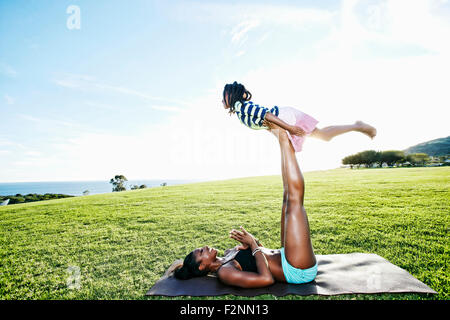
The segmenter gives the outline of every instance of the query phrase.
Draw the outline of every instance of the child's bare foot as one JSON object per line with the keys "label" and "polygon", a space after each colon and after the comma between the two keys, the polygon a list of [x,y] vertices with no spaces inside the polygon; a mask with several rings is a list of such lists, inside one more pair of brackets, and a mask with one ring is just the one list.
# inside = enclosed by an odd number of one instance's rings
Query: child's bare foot
{"label": "child's bare foot", "polygon": [[356,121],[355,124],[357,127],[357,131],[358,131],[365,134],[371,138],[372,139],[376,136],[377,132],[376,128],[373,127],[361,121]]}

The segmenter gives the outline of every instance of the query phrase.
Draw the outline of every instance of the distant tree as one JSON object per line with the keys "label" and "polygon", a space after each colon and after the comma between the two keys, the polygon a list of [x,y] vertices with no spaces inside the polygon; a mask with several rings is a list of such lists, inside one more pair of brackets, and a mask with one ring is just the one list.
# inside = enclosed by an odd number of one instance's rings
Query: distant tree
{"label": "distant tree", "polygon": [[397,163],[400,162],[404,161],[405,157],[404,153],[403,151],[393,150],[389,150],[387,151],[383,151],[380,153],[380,157],[379,161],[382,163],[386,162],[387,166],[392,166]]}
{"label": "distant tree", "polygon": [[439,162],[444,163],[446,159],[446,156],[439,156],[438,159],[439,157]]}
{"label": "distant tree", "polygon": [[144,189],[148,187],[144,184],[141,185],[139,186],[140,185],[135,185],[131,186],[131,190],[142,189]]}
{"label": "distant tree", "polygon": [[362,165],[363,165],[364,162],[362,157],[362,153],[360,152],[355,154],[354,155],[354,160],[358,166],[358,167]]}
{"label": "distant tree", "polygon": [[365,151],[361,152],[345,157],[342,161],[343,164],[351,165],[350,166],[353,170],[353,166],[358,165],[358,166],[362,165],[369,166],[373,163],[376,162],[377,156],[377,152],[372,150],[368,150],[370,151]]}
{"label": "distant tree", "polygon": [[428,154],[424,153],[414,153],[406,156],[406,160],[412,164],[413,165],[420,165],[424,166],[426,163],[426,162],[430,160]]}
{"label": "distant tree", "polygon": [[159,185],[163,186],[167,186],[167,184],[168,183],[164,182]]}
{"label": "distant tree", "polygon": [[26,199],[24,197],[20,196],[13,196],[11,197],[10,198],[10,202],[11,204],[22,203],[26,202]]}
{"label": "distant tree", "polygon": [[25,195],[17,194],[15,196],[11,195],[4,196],[0,196],[0,200],[10,199],[9,204],[13,204],[38,201],[44,200],[48,200],[62,198],[73,197],[72,195],[56,194],[47,193],[43,195],[41,194],[37,194],[33,193],[35,194],[29,194]]}
{"label": "distant tree", "polygon": [[368,150],[366,151],[365,151],[358,153],[358,158],[361,163],[369,167],[370,167],[375,163],[379,162],[380,154],[381,153],[374,150]]}
{"label": "distant tree", "polygon": [[83,196],[86,196],[90,194],[90,191],[89,190],[85,190],[84,192],[83,190]]}
{"label": "distant tree", "polygon": [[392,150],[388,151],[384,151],[366,150],[346,157],[342,159],[342,163],[348,165],[352,168],[356,165],[360,166],[361,165],[368,167],[374,166],[372,164],[378,163],[381,168],[384,162],[385,163],[390,166],[394,164],[406,161],[403,151]]}
{"label": "distant tree", "polygon": [[40,200],[38,195],[34,193],[35,194],[29,194],[25,195],[25,202],[31,202],[38,201]]}
{"label": "distant tree", "polygon": [[342,160],[342,164],[346,165],[350,165],[350,168],[353,169],[353,166],[356,165],[355,159],[355,155],[351,155],[344,157]]}
{"label": "distant tree", "polygon": [[125,191],[126,190],[126,186],[125,188],[124,184],[127,180],[128,181],[126,177],[122,175],[116,175],[115,177],[110,180],[110,182],[113,186],[113,187],[112,191],[115,192]]}

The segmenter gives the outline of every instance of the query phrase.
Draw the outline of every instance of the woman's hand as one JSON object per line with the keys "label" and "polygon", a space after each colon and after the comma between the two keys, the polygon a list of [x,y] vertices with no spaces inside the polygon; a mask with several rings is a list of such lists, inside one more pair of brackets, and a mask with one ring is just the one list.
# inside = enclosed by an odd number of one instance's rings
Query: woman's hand
{"label": "woman's hand", "polygon": [[256,240],[255,240],[254,236],[249,233],[241,226],[241,228],[240,226],[241,231],[237,230],[234,229],[230,231],[230,237],[235,240],[240,242],[241,244],[242,245],[237,248],[240,250],[244,250],[248,248],[253,246],[257,246]]}
{"label": "woman's hand", "polygon": [[297,126],[290,126],[288,131],[289,131],[291,135],[304,136],[306,133],[303,129]]}
{"label": "woman's hand", "polygon": [[230,248],[224,251],[224,256],[226,256],[230,253],[234,251],[245,250],[249,247],[247,247],[241,244],[239,244],[232,248]]}

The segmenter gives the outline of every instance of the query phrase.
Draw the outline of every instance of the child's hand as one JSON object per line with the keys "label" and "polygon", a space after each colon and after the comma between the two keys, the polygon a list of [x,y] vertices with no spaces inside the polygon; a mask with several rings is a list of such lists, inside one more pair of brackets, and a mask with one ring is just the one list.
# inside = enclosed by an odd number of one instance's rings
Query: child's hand
{"label": "child's hand", "polygon": [[272,124],[272,123],[264,119],[263,122],[263,126],[265,126],[269,128],[269,129],[273,129]]}
{"label": "child's hand", "polygon": [[289,131],[292,134],[290,135],[304,136],[306,133],[303,129],[297,126],[290,126]]}
{"label": "child's hand", "polygon": [[282,129],[281,127],[272,122],[265,120],[263,120],[263,125],[269,128],[269,130]]}

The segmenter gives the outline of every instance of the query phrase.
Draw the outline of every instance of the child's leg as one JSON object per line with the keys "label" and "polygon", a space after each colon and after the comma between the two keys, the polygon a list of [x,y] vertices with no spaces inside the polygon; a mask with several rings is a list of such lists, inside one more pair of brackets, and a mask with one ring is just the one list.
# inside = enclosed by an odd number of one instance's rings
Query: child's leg
{"label": "child's leg", "polygon": [[345,133],[354,131],[356,132],[360,132],[368,136],[373,139],[376,135],[377,132],[375,128],[361,121],[358,121],[353,124],[349,125],[330,126],[320,129],[316,127],[310,135],[312,137],[327,141],[329,141],[333,138],[337,136]]}

